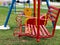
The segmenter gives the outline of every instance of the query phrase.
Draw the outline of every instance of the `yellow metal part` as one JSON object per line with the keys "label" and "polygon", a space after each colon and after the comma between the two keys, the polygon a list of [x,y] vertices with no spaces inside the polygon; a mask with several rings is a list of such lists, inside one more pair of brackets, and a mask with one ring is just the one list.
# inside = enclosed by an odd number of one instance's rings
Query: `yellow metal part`
{"label": "yellow metal part", "polygon": [[32,9],[30,8],[25,8],[24,11],[25,16],[31,16],[32,14]]}
{"label": "yellow metal part", "polygon": [[25,17],[27,17],[25,20],[25,24],[29,18],[30,16],[31,18],[32,13],[32,9],[30,8],[25,8],[24,11]]}
{"label": "yellow metal part", "polygon": [[47,15],[45,13],[45,18],[44,25],[48,24],[47,23],[47,19],[46,21],[47,18]]}

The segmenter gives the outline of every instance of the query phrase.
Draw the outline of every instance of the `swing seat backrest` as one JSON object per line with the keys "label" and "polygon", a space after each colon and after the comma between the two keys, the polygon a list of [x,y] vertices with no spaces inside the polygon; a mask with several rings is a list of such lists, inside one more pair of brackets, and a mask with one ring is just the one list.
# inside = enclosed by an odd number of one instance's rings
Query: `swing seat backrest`
{"label": "swing seat backrest", "polygon": [[49,6],[48,13],[47,12],[48,17],[54,24],[54,26],[56,26],[56,22],[57,23],[60,11],[60,9],[52,6]]}

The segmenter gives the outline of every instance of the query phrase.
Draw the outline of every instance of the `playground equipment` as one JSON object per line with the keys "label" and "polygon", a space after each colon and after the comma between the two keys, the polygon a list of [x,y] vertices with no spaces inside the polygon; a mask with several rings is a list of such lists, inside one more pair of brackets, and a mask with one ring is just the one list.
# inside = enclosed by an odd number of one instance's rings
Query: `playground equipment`
{"label": "playground equipment", "polygon": [[[36,38],[37,42],[38,41],[42,38],[50,38],[54,36],[55,32],[56,28],[55,30],[57,22],[59,16],[60,10],[60,8],[57,8],[53,6],[49,6],[48,13],[47,11],[46,17],[47,15],[46,20],[43,14],[41,17],[40,12],[40,0],[37,0],[38,4],[38,13],[36,13],[37,9],[36,11],[36,0],[33,1],[34,5],[34,17],[26,17],[29,18],[26,22],[25,29],[25,31],[22,31],[22,26],[20,18],[18,21],[19,21],[19,25],[18,23],[19,26],[15,29],[14,34],[14,36],[19,36],[17,37],[26,36]],[[44,24],[45,20],[48,24],[47,20],[48,22],[48,18],[53,22],[53,26],[52,33],[49,32],[49,31]],[[27,11],[28,11],[28,10],[27,9]]]}
{"label": "playground equipment", "polygon": [[[11,6],[10,6],[8,14],[5,22],[4,21],[4,25],[0,26],[0,29],[10,29],[10,28],[7,24],[9,20],[10,16],[11,13],[15,3],[16,3],[16,0],[12,0]],[[30,1],[29,4],[30,6]],[[16,10],[16,7],[15,8]]]}
{"label": "playground equipment", "polygon": [[[7,26],[10,16],[11,13],[14,5],[16,1],[17,0],[12,0],[11,6],[10,6],[8,14],[5,22],[4,21],[4,25],[0,26],[0,29],[11,29],[9,28],[11,27]],[[35,17],[35,13],[34,11],[34,15]],[[30,7],[30,2],[29,5]],[[14,8],[16,9],[16,7]],[[14,11],[16,12],[16,10]],[[47,0],[47,1],[48,1],[49,0]],[[34,10],[35,10],[35,9],[34,8]]]}
{"label": "playground equipment", "polygon": [[[50,0],[46,0],[47,6],[49,9],[50,3],[49,5]],[[60,26],[56,26],[56,29],[60,29]],[[52,20],[52,26],[54,26],[54,22]]]}
{"label": "playground equipment", "polygon": [[[22,10],[17,9],[20,11],[17,11],[16,7],[16,3],[21,4],[24,4],[22,5],[21,6],[20,8],[26,8],[25,7],[27,3],[29,5],[29,9],[30,7],[30,0],[24,1],[26,0],[22,1],[24,2],[17,0],[15,4],[15,12],[19,12],[18,13]],[[23,6],[24,7],[22,7],[22,6]]]}

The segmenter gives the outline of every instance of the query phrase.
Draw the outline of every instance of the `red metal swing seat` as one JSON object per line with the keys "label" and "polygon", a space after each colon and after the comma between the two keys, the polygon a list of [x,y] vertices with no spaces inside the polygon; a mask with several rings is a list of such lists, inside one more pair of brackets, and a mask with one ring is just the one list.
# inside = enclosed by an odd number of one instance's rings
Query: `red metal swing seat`
{"label": "red metal swing seat", "polygon": [[[40,38],[48,38],[54,36],[56,24],[59,16],[60,9],[58,8],[56,8],[52,6],[50,6],[48,10],[47,17],[48,17],[47,19],[41,18],[40,19],[40,25],[39,23],[40,27],[40,31],[39,29],[40,33]],[[30,31],[29,34],[31,34],[31,35],[36,37],[37,33],[37,32],[36,19],[34,18],[32,18],[28,20],[27,23],[27,29],[28,27]],[[46,27],[44,26],[44,22],[45,20],[46,22],[49,17],[50,20],[54,22],[54,26],[52,32],[52,34],[50,34],[50,33]]]}
{"label": "red metal swing seat", "polygon": [[[36,23],[36,19],[29,19],[27,22],[27,28],[29,28],[29,34],[36,37],[37,33],[37,28]],[[48,37],[50,36],[50,34],[47,29],[44,25],[44,23],[45,19],[40,19],[40,21],[41,21],[39,25],[40,25],[40,30],[39,30],[41,38]],[[27,29],[27,31],[28,31],[28,30]]]}
{"label": "red metal swing seat", "polygon": [[[47,18],[45,19],[42,17],[40,17],[40,21],[39,26],[40,27],[39,34],[39,38],[49,38],[53,36],[54,36],[56,26],[57,22],[59,16],[60,10],[59,8],[56,8],[52,6],[49,6],[49,7],[48,11],[46,15],[47,15],[48,18]],[[23,36],[27,36],[36,38],[37,36],[37,28],[36,23],[37,19],[35,18],[31,18],[27,20],[27,26],[26,24],[27,31],[26,29],[24,33],[23,34],[21,30],[18,30],[20,31],[13,34],[20,36],[18,37]],[[44,22],[48,20],[47,19],[49,18],[50,20],[54,22],[54,26],[52,30],[52,34],[50,33],[46,27],[45,28]],[[19,29],[20,29],[20,28],[19,27]],[[27,34],[27,32],[28,32],[28,33]]]}

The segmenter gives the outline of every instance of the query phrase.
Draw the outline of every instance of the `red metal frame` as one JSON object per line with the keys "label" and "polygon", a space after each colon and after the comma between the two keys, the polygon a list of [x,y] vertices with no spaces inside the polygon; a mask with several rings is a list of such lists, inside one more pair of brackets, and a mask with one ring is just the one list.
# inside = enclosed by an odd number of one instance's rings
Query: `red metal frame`
{"label": "red metal frame", "polygon": [[39,29],[40,17],[40,0],[38,0],[38,12],[37,16],[38,14],[37,19],[37,40],[38,42],[40,38],[38,37],[40,36],[39,32],[40,28]]}
{"label": "red metal frame", "polygon": [[[47,12],[48,18],[47,19],[43,18],[45,17],[43,16],[44,17],[40,16],[40,0],[38,0],[38,11],[37,18],[31,18],[28,20],[27,21],[27,26],[26,24],[27,28],[27,31],[31,31],[30,30],[32,31],[28,33],[24,32],[26,33],[22,33],[22,31],[15,33],[14,32],[15,36],[17,33],[18,37],[25,36],[33,37],[37,39],[38,42],[41,38],[49,38],[53,36],[54,36],[56,25],[57,21],[59,16],[60,10],[59,8],[56,8],[52,6],[49,6],[48,13]],[[46,27],[45,28],[44,21],[48,21],[46,20],[52,16],[53,18],[51,18],[51,21],[54,21],[54,26],[52,32],[52,34],[50,34],[50,33]],[[36,3],[35,5],[36,1],[37,0],[34,0],[34,16],[36,16]],[[54,12],[55,9],[57,12]],[[52,8],[53,11],[51,11]],[[56,13],[56,15],[52,15],[55,14]],[[55,20],[52,19],[54,18]],[[36,21],[37,21],[38,22],[36,22]],[[37,23],[37,26],[36,24]],[[21,25],[20,24],[20,26],[21,26]]]}
{"label": "red metal frame", "polygon": [[34,17],[36,17],[36,0],[33,0],[34,4]]}

